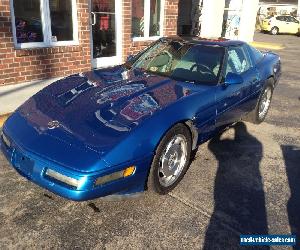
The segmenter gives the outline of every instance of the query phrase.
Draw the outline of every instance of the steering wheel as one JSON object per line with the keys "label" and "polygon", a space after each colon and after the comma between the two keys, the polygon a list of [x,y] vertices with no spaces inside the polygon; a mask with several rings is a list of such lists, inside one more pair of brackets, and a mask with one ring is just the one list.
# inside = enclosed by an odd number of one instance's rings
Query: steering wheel
{"label": "steering wheel", "polygon": [[157,55],[153,58],[152,58],[150,63],[149,64],[149,68],[154,67],[158,69],[162,69],[164,66],[168,66],[171,59],[170,55],[168,54],[170,53],[164,52],[162,53]]}
{"label": "steering wheel", "polygon": [[196,67],[197,72],[208,73],[214,76],[215,76],[214,72],[206,65],[202,64],[198,64],[196,63],[190,68],[191,72],[192,70],[193,72]]}

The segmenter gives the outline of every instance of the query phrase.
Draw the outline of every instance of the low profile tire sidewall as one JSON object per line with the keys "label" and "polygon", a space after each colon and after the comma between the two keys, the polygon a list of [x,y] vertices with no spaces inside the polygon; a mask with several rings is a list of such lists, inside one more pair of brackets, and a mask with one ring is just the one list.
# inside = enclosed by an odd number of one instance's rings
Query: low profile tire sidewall
{"label": "low profile tire sidewall", "polygon": [[[191,135],[189,129],[185,125],[181,124],[177,124],[169,130],[161,140],[156,150],[156,154],[154,156],[149,173],[147,184],[147,188],[149,192],[156,193],[163,195],[169,192],[174,189],[184,176],[188,168],[190,163],[191,149]],[[161,185],[159,180],[158,173],[161,155],[162,155],[167,145],[176,135],[183,135],[187,142],[187,155],[185,164],[180,174],[177,179],[174,183],[167,187]]]}
{"label": "low profile tire sidewall", "polygon": [[[269,80],[269,81],[263,89],[261,93],[260,97],[257,104],[256,111],[256,121],[257,119],[258,123],[262,123],[265,119],[267,116],[270,109],[270,108],[272,101],[273,94],[274,88],[272,83],[270,81],[272,80]],[[267,111],[264,116],[264,117],[261,118],[259,115],[259,108],[261,104],[262,99],[266,89],[269,88],[270,88],[271,92],[270,103]]]}

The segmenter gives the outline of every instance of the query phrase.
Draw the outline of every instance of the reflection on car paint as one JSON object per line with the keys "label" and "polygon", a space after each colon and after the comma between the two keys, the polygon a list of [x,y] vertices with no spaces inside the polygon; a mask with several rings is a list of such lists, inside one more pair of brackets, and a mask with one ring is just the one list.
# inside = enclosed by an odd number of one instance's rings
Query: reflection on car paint
{"label": "reflection on car paint", "polygon": [[159,89],[155,89],[152,91],[153,95],[153,96],[158,102],[161,107],[164,107],[169,104],[172,103],[182,97],[187,96],[190,94],[190,90],[179,85],[178,85],[176,81],[172,81],[172,84],[167,84],[163,86]]}
{"label": "reflection on car paint", "polygon": [[76,81],[80,82],[79,84],[70,89],[66,90],[57,96],[57,97],[62,105],[67,105],[74,100],[80,95],[86,91],[94,87],[105,87],[108,83],[108,85],[128,79],[129,75],[128,71],[125,71],[123,67],[116,67],[116,69],[111,71],[101,71],[101,75],[93,71],[91,72],[82,73],[68,77],[63,80],[66,82],[71,80],[73,84],[75,80]]}
{"label": "reflection on car paint", "polygon": [[100,94],[100,98],[98,100],[97,98],[97,103],[100,104],[111,101],[115,101],[122,97],[131,95],[132,94],[144,88],[146,84],[142,84],[132,83],[120,87],[118,86],[114,88]]}
{"label": "reflection on car paint", "polygon": [[130,128],[127,127],[121,124],[120,124],[113,120],[108,121],[104,118],[102,116],[100,110],[99,110],[95,112],[95,115],[97,119],[107,127],[108,127],[120,132],[126,132],[130,131]]}
{"label": "reflection on car paint", "polygon": [[94,87],[97,87],[96,83],[93,82],[88,80],[89,81],[84,82],[78,86],[69,90],[66,92],[62,94],[60,94],[57,98],[60,100],[63,105],[67,105],[75,99],[80,95],[86,91]]}
{"label": "reflection on car paint", "polygon": [[101,69],[99,70],[86,72],[82,74],[83,76],[92,81],[99,83],[104,83],[104,85],[105,85],[117,82],[123,80],[122,74],[125,70],[124,67],[120,66],[116,66],[116,67],[105,69]]}
{"label": "reflection on car paint", "polygon": [[[131,127],[136,126],[144,119],[148,116],[152,115],[156,110],[163,108],[181,98],[187,96],[191,93],[190,89],[181,86],[177,81],[169,80],[166,82],[164,77],[159,83],[164,83],[158,89],[154,88],[153,90],[135,97],[131,95],[146,87],[146,85],[150,86],[158,82],[149,77],[143,86],[139,86],[135,88],[131,87],[135,84],[130,84],[121,87],[117,86],[109,91],[100,94],[106,97],[112,95],[113,98],[107,99],[101,99],[100,104],[107,102],[108,105],[103,106],[101,110],[97,110],[95,113],[96,119],[107,127],[122,132],[129,131]],[[122,97],[126,97],[127,99],[118,104],[117,100]],[[124,87],[128,92],[117,91]],[[116,91],[118,95],[114,95]],[[99,103],[99,98],[97,102]]]}
{"label": "reflection on car paint", "polygon": [[27,101],[26,100],[26,105],[20,110],[20,114],[29,121],[34,129],[40,134],[47,130],[47,125],[48,123],[51,119],[37,108],[36,102],[34,98],[32,98]]}
{"label": "reflection on car paint", "polygon": [[131,100],[129,104],[122,109],[120,113],[123,116],[127,119],[133,121],[139,120],[141,117],[152,114],[152,113],[160,107],[153,97],[148,94],[144,94],[144,95],[139,96]]}
{"label": "reflection on car paint", "polygon": [[[52,130],[48,128],[48,124],[54,120],[49,116],[45,115],[39,108],[35,99],[36,98],[30,98],[26,103],[23,108],[19,111],[22,116],[27,119],[27,120],[35,131],[39,134],[52,134],[52,137],[55,132],[49,131]],[[65,136],[77,137],[76,138],[83,143],[85,143],[85,138],[79,134],[77,133],[73,134],[75,133],[69,127],[64,125],[61,120],[62,119],[58,119],[60,120],[59,125],[59,129],[58,127],[55,131],[58,129],[65,132]]]}

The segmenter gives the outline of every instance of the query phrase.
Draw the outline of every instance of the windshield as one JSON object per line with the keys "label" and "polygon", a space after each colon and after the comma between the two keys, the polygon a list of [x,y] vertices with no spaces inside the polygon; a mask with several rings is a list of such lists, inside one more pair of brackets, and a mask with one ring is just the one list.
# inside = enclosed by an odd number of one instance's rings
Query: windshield
{"label": "windshield", "polygon": [[190,82],[211,84],[212,83],[217,84],[219,79],[225,49],[219,46],[188,44],[176,41],[161,41],[156,43],[151,47],[141,54],[130,63],[132,68],[140,69],[155,74],[167,76],[176,79]]}

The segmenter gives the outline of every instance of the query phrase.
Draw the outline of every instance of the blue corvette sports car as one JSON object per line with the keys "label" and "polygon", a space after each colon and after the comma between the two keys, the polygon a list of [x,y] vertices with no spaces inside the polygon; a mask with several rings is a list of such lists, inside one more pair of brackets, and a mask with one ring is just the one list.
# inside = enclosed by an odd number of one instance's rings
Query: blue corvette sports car
{"label": "blue corvette sports car", "polygon": [[273,92],[281,73],[281,65],[279,56],[270,52],[262,53],[244,42],[221,39],[217,40],[172,37],[160,39],[135,56],[130,56],[124,65],[72,75],[50,85],[30,98],[11,115],[4,125],[1,137],[1,149],[14,168],[22,175],[33,182],[61,196],[74,200],[82,201],[113,194],[121,195],[136,193],[147,189],[160,194],[166,194],[178,184],[187,170],[193,154],[199,145],[230,125],[243,119],[259,124],[264,120],[269,109]]}

